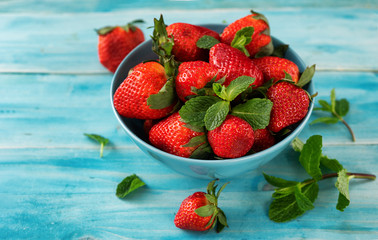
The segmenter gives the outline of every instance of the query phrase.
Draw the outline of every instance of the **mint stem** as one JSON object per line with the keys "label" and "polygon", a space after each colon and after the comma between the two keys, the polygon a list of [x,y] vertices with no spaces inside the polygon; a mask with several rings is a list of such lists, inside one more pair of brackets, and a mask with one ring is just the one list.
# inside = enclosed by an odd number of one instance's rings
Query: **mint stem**
{"label": "mint stem", "polygon": [[346,126],[350,133],[352,138],[353,142],[356,142],[356,139],[353,131],[347,122],[339,115],[335,112],[333,112],[331,113],[335,116]]}
{"label": "mint stem", "polygon": [[104,157],[103,156],[103,153],[104,143],[101,143],[100,152],[100,158]]}
{"label": "mint stem", "polygon": [[[366,179],[375,180],[376,178],[376,176],[372,174],[358,173],[352,173],[348,172],[347,175],[352,177],[355,178]],[[321,179],[319,180],[322,180],[330,178],[338,177],[338,173],[331,173],[327,174],[323,174]],[[303,186],[310,184],[316,181],[315,179],[311,179],[302,183]]]}

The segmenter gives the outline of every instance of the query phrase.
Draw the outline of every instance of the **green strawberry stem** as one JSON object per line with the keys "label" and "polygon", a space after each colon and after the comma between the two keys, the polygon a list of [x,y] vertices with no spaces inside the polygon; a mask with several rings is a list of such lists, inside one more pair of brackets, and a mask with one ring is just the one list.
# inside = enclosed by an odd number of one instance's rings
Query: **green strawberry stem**
{"label": "green strawberry stem", "polygon": [[351,135],[353,142],[357,141],[356,140],[355,136],[353,131],[349,125],[340,115],[335,112],[337,111],[332,111],[332,114],[340,120],[347,128]]}
{"label": "green strawberry stem", "polygon": [[[376,176],[372,174],[358,173],[352,173],[348,172],[347,175],[351,177],[349,178],[355,178],[364,179],[375,180],[376,178]],[[331,178],[338,177],[338,173],[331,173],[327,174],[323,174],[320,180],[318,181]],[[300,187],[303,187],[309,184],[316,182],[316,180],[315,179],[312,179],[305,181],[301,184],[302,186]]]}

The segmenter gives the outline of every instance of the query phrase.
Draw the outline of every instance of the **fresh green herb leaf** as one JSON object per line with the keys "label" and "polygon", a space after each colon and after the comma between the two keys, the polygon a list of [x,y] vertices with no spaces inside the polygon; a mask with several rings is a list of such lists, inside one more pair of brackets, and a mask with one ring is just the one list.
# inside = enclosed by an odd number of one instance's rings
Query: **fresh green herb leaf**
{"label": "fresh green herb leaf", "polygon": [[108,144],[109,143],[109,139],[106,138],[102,136],[96,134],[92,134],[84,133],[84,135],[97,142],[101,145],[100,150],[100,158],[104,157],[103,156],[103,152],[104,146]]}
{"label": "fresh green herb leaf", "polygon": [[214,83],[213,86],[213,90],[216,95],[220,98],[224,100],[228,100],[227,99],[226,87],[223,85],[219,83]]}
{"label": "fresh green herb leaf", "polygon": [[255,80],[256,79],[248,76],[241,76],[231,81],[231,82],[227,87],[225,91],[226,91],[226,95],[224,99],[228,101],[233,101],[237,96],[248,88]]}
{"label": "fresh green herb leaf", "polygon": [[194,126],[198,126],[200,127],[205,126],[204,118],[205,118],[206,113],[210,106],[220,101],[222,101],[221,99],[215,96],[199,96],[195,98],[193,98],[185,102],[185,106],[184,104],[179,111],[180,116],[181,118],[184,122]]}
{"label": "fresh green herb leaf", "polygon": [[318,135],[313,135],[308,139],[303,147],[303,148],[299,157],[299,161],[308,174],[312,177],[317,180],[321,180],[322,174],[320,168],[320,159],[322,151],[321,152],[322,146],[322,136]]}
{"label": "fresh green herb leaf", "polygon": [[[313,204],[318,195],[319,188],[318,181],[334,177],[338,178],[334,186],[340,191],[336,208],[342,212],[350,203],[349,188],[349,180],[352,178],[361,178],[375,180],[376,175],[357,173],[348,173],[336,159],[331,159],[321,154],[322,140],[321,136],[315,135],[311,137],[304,144],[299,138],[295,138],[291,144],[294,150],[300,152],[300,156],[306,158],[301,163],[305,170],[314,178],[305,180],[301,182],[289,181],[264,174],[264,176],[267,182],[277,187],[272,195],[274,199],[270,205],[269,214],[270,219],[277,222],[285,222],[293,219],[314,208]],[[324,166],[337,173],[330,173],[318,176],[321,174],[318,161]],[[310,156],[308,155],[313,155],[316,157]]]}
{"label": "fresh green herb leaf", "polygon": [[230,108],[230,102],[224,101],[220,101],[210,106],[206,112],[204,119],[206,129],[210,131],[213,130],[222,124],[229,112]]}
{"label": "fresh green herb leaf", "polygon": [[252,99],[247,101],[246,103],[240,104],[232,108],[231,114],[238,117],[242,118],[250,124],[254,130],[261,129],[265,128],[269,123],[270,119],[270,115],[273,104],[269,99],[264,99],[254,98]]}
{"label": "fresh green herb leaf", "polygon": [[294,193],[296,200],[296,202],[301,211],[305,211],[303,212],[310,210],[314,208],[313,202],[304,194],[301,191],[301,189],[298,184],[297,187],[295,189]]}
{"label": "fresh green herb leaf", "polygon": [[342,170],[338,172],[338,175],[337,180],[335,184],[336,187],[339,191],[342,196],[339,195],[338,203],[336,208],[341,211],[342,211],[348,206],[350,201],[349,190],[349,177],[346,169],[342,169]]}
{"label": "fresh green herb leaf", "polygon": [[132,174],[124,179],[123,180],[122,182],[118,184],[116,192],[116,196],[120,198],[125,198],[128,194],[145,185],[145,184],[136,174]]}
{"label": "fresh green herb leaf", "polygon": [[211,36],[205,35],[204,35],[197,41],[196,46],[203,49],[210,49],[215,45],[219,43],[219,41],[215,38]]}
{"label": "fresh green herb leaf", "polygon": [[264,173],[263,173],[265,180],[270,184],[276,187],[284,188],[287,187],[294,186],[299,183],[295,181],[290,181],[280,178],[273,176],[268,175]]}
{"label": "fresh green herb leaf", "polygon": [[245,27],[236,32],[236,33],[232,42],[231,41],[231,46],[241,51],[247,56],[249,57],[250,55],[248,51],[245,47],[247,45],[252,41],[252,36],[254,32],[254,28],[250,26],[251,27]]}
{"label": "fresh green herb leaf", "polygon": [[[349,110],[349,102],[345,99],[337,100],[336,97],[335,89],[332,89],[331,91],[330,100],[330,104],[323,100],[319,100],[318,102],[321,106],[320,108],[318,107],[314,108],[314,110],[318,110],[327,112],[331,112],[332,116],[330,117],[323,117],[319,119],[316,119],[309,124],[322,123],[333,124],[338,122],[339,121],[341,121],[347,128],[351,135],[352,139],[352,141],[356,141],[355,135],[354,135],[353,131],[346,121],[342,117],[346,116]],[[339,120],[337,122],[336,119],[338,119]]]}

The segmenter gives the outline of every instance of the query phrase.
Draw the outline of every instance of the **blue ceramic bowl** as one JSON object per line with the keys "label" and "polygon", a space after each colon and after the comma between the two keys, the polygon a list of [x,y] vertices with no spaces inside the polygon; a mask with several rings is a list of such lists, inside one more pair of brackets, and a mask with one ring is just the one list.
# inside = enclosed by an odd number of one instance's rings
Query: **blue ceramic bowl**
{"label": "blue ceramic bowl", "polygon": [[[118,114],[114,107],[113,100],[113,96],[116,90],[126,77],[130,69],[141,62],[146,60],[157,59],[156,55],[151,51],[152,41],[148,40],[136,47],[123,61],[118,68],[114,75],[111,87],[111,99],[114,113],[123,128],[129,136],[143,152],[179,173],[197,178],[211,179],[214,178],[231,178],[250,171],[266,163],[271,160],[288,147],[291,142],[302,130],[306,125],[313,110],[314,104],[311,103],[308,113],[305,118],[301,121],[291,133],[279,142],[270,148],[260,152],[250,155],[234,159],[216,160],[204,160],[185,158],[173,155],[158,149],[153,146],[148,142],[148,138],[145,134],[143,128],[143,120],[126,118]],[[285,57],[297,64],[301,73],[307,67],[297,54],[290,48],[286,52]],[[209,28],[218,32],[222,32],[226,25],[214,24],[204,25]],[[305,88],[310,94],[314,93],[313,83],[311,81]],[[273,44],[276,46],[284,43],[273,37]]]}

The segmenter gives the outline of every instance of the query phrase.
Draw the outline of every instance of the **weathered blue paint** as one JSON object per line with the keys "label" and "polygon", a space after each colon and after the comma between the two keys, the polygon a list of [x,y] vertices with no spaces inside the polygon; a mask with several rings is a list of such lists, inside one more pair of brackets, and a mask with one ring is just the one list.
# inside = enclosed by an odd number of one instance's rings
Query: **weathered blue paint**
{"label": "weathered blue paint", "polygon": [[[323,135],[324,154],[341,161],[349,171],[378,174],[378,98],[377,49],[378,35],[377,26],[378,18],[376,1],[267,1],[147,1],[0,1],[0,235],[0,239],[303,239],[378,239],[378,181],[351,180],[351,204],[343,213],[336,210],[337,193],[334,189],[334,178],[320,183],[321,190],[314,209],[292,222],[277,225],[268,219],[267,213],[272,193],[261,172],[294,180],[308,178],[297,162],[298,155],[290,149],[263,166],[242,176],[221,181],[231,181],[220,197],[220,204],[227,215],[230,227],[220,234],[214,232],[194,233],[177,229],[172,222],[182,200],[194,191],[204,191],[207,181],[183,176],[150,158],[140,151],[119,126],[112,112],[109,96],[112,75],[102,67],[97,58],[97,36],[93,29],[106,25],[123,23],[141,17],[147,22],[142,26],[147,38],[151,32],[152,19],[163,13],[167,23],[182,21],[196,24],[230,22],[248,13],[250,7],[254,7],[269,18],[273,35],[290,44],[308,65],[316,64],[319,71],[314,76],[315,89],[319,94],[315,100],[328,100],[331,89],[335,87],[337,98],[347,98],[350,102],[350,112],[345,119],[355,131],[357,142],[352,143],[348,132],[342,124],[329,125],[319,124],[307,126],[299,136],[304,140],[314,134]],[[116,186],[126,176],[135,172],[148,184],[125,200],[120,200],[115,195]],[[99,159],[99,146],[84,136],[84,132],[101,134],[112,141],[104,150],[104,157]],[[324,115],[315,111],[310,121]]]}

